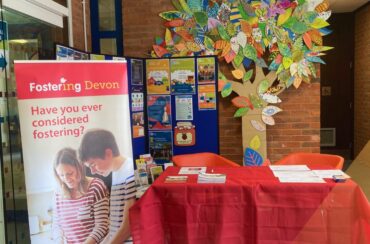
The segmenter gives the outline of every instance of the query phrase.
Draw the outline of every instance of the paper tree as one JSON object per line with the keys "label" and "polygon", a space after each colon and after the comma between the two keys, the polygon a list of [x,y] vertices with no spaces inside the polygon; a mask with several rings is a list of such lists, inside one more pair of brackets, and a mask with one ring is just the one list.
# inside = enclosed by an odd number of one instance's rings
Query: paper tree
{"label": "paper tree", "polygon": [[156,37],[152,55],[158,57],[167,57],[209,55],[217,55],[221,61],[232,64],[233,68],[231,72],[234,80],[228,80],[223,74],[219,74],[219,90],[224,98],[234,92],[238,95],[231,101],[237,108],[234,117],[242,117],[242,124],[244,159],[244,165],[261,165],[266,157],[266,125],[275,125],[273,115],[283,110],[275,105],[282,101],[277,95],[291,86],[298,88],[303,81],[309,84],[311,77],[316,77],[315,63],[325,63],[320,57],[332,47],[323,46],[322,37],[332,32],[326,28],[330,24],[326,21],[332,13],[328,9],[329,5],[328,0],[294,0],[267,0],[259,1],[237,0],[171,0],[176,10],[164,12],[159,14],[165,21],[166,32],[164,38]]}

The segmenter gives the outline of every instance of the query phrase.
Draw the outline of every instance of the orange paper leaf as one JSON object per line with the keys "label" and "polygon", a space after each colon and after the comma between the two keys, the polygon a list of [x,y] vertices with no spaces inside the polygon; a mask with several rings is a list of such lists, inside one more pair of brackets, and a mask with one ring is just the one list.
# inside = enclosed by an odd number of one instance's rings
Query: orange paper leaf
{"label": "orange paper leaf", "polygon": [[309,32],[308,34],[307,32],[303,34],[303,39],[306,45],[309,49],[312,49],[312,43],[311,38],[309,34]]}
{"label": "orange paper leaf", "polygon": [[239,108],[246,107],[250,107],[248,108],[252,109],[254,108],[252,103],[251,102],[247,97],[239,96],[232,99],[232,101],[233,105]]}
{"label": "orange paper leaf", "polygon": [[153,45],[153,49],[155,53],[158,57],[161,57],[168,53],[168,50],[158,45]]}
{"label": "orange paper leaf", "polygon": [[324,45],[323,44],[323,40],[319,30],[315,29],[313,29],[307,32],[309,34],[312,41],[313,42],[320,46]]}

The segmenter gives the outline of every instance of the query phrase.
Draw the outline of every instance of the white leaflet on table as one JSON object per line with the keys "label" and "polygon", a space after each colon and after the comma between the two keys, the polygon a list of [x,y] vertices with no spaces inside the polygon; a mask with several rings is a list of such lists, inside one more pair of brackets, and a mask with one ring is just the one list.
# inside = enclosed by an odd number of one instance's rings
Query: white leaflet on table
{"label": "white leaflet on table", "polygon": [[299,171],[273,171],[274,176],[277,177],[294,177],[292,178],[299,177],[314,177],[318,176],[316,175],[311,171],[301,170]]}
{"label": "white leaflet on table", "polygon": [[311,170],[306,166],[308,165],[271,165],[269,166],[272,171],[307,171]]}
{"label": "white leaflet on table", "polygon": [[334,175],[341,176],[345,177],[346,179],[351,178],[350,176],[345,173],[342,170],[336,169],[332,170],[313,170],[313,173],[317,176],[321,178],[333,178]]}
{"label": "white leaflet on table", "polygon": [[322,178],[318,177],[279,177],[279,181],[282,183],[326,183]]}

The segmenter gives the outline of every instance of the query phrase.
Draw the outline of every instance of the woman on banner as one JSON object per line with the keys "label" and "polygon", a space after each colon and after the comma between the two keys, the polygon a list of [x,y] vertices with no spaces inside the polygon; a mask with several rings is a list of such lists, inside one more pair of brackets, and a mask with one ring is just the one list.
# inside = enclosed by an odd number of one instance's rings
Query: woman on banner
{"label": "woman on banner", "polygon": [[63,243],[78,243],[91,244],[98,243],[105,237],[108,232],[109,219],[109,197],[108,191],[103,181],[97,178],[86,177],[85,172],[85,168],[78,160],[76,150],[69,148],[63,148],[58,153],[54,165],[54,172],[59,188],[55,195],[55,201],[53,227],[54,242]]}

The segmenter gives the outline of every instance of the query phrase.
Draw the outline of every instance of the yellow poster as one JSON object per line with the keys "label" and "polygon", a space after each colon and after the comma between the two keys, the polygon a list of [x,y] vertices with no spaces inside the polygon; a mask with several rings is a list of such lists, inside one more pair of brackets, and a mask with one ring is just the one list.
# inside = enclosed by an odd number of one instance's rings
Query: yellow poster
{"label": "yellow poster", "polygon": [[150,94],[170,94],[170,64],[168,59],[152,59],[150,60],[146,60],[146,69],[147,89],[147,93]]}

